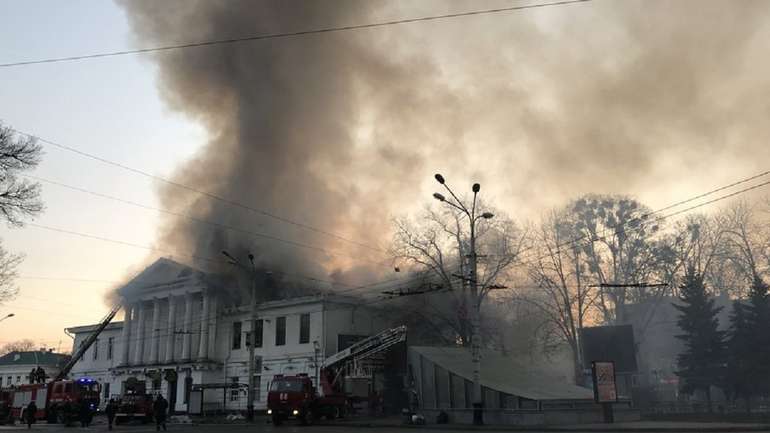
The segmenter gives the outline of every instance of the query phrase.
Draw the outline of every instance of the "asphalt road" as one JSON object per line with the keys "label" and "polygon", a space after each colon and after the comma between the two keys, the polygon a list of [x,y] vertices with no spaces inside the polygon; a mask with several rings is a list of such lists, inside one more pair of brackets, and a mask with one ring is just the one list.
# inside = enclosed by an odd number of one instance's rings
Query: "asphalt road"
{"label": "asphalt road", "polygon": [[[206,424],[188,425],[180,424],[168,426],[168,432],[175,433],[268,433],[274,432],[287,433],[354,433],[367,430],[373,433],[417,433],[421,431],[433,433],[466,433],[484,431],[501,431],[499,430],[477,430],[458,428],[439,429],[434,426],[428,429],[401,427],[390,427],[382,426],[371,428],[364,427],[332,425],[320,425],[306,426],[290,423],[277,427],[265,422],[251,425],[239,424]],[[61,425],[48,425],[44,423],[34,424],[31,430],[27,430],[26,425],[0,426],[0,433],[11,432],[21,433],[26,431],[40,433],[84,433],[88,432],[99,433],[108,433],[107,426],[99,421],[98,423],[88,428],[72,427],[65,427]],[[122,425],[115,428],[112,432],[119,433],[155,433],[155,425]],[[575,430],[570,433],[590,432],[588,431],[607,433],[626,433],[630,431],[625,429],[613,430],[604,428],[596,430]],[[724,430],[733,433],[738,433],[734,428]],[[539,432],[527,430],[531,433]]]}

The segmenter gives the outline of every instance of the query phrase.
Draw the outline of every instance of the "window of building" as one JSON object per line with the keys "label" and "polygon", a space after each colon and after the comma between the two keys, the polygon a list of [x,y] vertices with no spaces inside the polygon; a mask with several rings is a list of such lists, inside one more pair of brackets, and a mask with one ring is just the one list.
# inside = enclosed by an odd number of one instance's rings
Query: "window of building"
{"label": "window of building", "polygon": [[286,316],[276,318],[276,323],[275,346],[281,346],[286,344]]}
{"label": "window of building", "polygon": [[3,377],[0,376],[0,387],[2,387]]}
{"label": "window of building", "polygon": [[231,383],[235,385],[230,391],[230,396],[229,401],[233,402],[237,402],[239,399],[239,394],[240,390],[237,386],[239,382],[239,378],[237,377],[231,377]]}
{"label": "window of building", "polygon": [[193,384],[193,380],[192,377],[186,377],[184,383],[184,398],[183,402],[184,404],[188,404],[190,400],[190,395],[192,388]]}
{"label": "window of building", "polygon": [[254,381],[255,385],[254,394],[254,403],[261,401],[261,383],[262,361],[262,357],[255,357],[255,370]]}
{"label": "window of building", "polygon": [[299,344],[305,344],[309,343],[310,337],[310,313],[300,314],[300,327]]}
{"label": "window of building", "polygon": [[[255,348],[261,348],[263,345],[263,320],[259,319],[261,320],[256,320]],[[246,336],[246,344],[247,348],[251,343],[251,333],[247,331]]]}
{"label": "window of building", "polygon": [[8,376],[7,379],[7,384],[9,387],[12,383],[12,376]]}
{"label": "window of building", "polygon": [[114,337],[109,337],[108,340],[107,355],[107,359],[109,360],[113,359],[114,341]]}
{"label": "window of building", "polygon": [[242,322],[238,321],[239,322],[233,322],[232,327],[232,350],[236,350],[241,348],[242,330]]}
{"label": "window of building", "polygon": [[[83,347],[84,343],[84,341],[80,341],[80,342],[78,346],[79,350]],[[79,361],[83,361],[85,353],[83,352],[80,357],[79,360]]]}
{"label": "window of building", "polygon": [[105,401],[109,399],[110,395],[110,384],[111,383],[107,382],[105,383],[104,384],[104,394],[103,392],[104,397],[103,397]]}
{"label": "window of building", "polygon": [[93,344],[93,360],[97,360],[98,358],[99,339],[96,339]]}

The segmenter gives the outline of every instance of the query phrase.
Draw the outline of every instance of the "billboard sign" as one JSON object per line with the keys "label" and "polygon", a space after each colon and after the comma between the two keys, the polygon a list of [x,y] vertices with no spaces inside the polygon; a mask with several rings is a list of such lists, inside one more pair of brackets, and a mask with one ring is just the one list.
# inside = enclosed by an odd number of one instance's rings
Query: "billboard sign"
{"label": "billboard sign", "polygon": [[589,365],[593,360],[613,361],[617,373],[632,373],[637,371],[636,350],[633,327],[629,325],[618,325],[616,326],[603,326],[582,328],[579,335],[584,365]]}
{"label": "billboard sign", "polygon": [[615,402],[618,400],[615,376],[615,366],[613,361],[592,361],[592,371],[594,394],[595,403],[604,403]]}

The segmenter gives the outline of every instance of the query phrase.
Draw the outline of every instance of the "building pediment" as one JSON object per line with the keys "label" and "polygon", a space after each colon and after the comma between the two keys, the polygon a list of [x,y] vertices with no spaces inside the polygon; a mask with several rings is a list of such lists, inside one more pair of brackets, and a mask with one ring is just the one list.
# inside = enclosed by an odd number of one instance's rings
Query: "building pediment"
{"label": "building pediment", "polygon": [[211,285],[211,279],[202,271],[180,263],[168,258],[160,258],[146,268],[117,291],[128,301],[141,299],[146,296],[152,296],[162,293],[166,294],[176,291],[197,291]]}

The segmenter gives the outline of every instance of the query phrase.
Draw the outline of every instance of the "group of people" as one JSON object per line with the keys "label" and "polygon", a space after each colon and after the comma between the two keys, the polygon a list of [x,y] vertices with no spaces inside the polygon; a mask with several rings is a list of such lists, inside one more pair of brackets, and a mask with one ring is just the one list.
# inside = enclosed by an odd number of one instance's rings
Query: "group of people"
{"label": "group of people", "polygon": [[45,383],[46,375],[45,371],[42,367],[38,366],[37,368],[32,368],[32,369],[29,375],[29,383]]}
{"label": "group of people", "polygon": [[[167,430],[166,423],[167,411],[169,406],[167,401],[162,395],[158,395],[153,404],[153,414],[156,424],[156,431]],[[79,408],[79,416],[81,427],[86,428],[90,426],[93,416],[93,410],[87,402],[83,402]],[[110,399],[105,408],[108,424],[108,430],[112,430],[115,417],[118,411],[118,402],[114,399]],[[28,428],[31,429],[31,425],[36,422],[38,408],[35,401],[31,401],[26,407],[24,415]]]}

